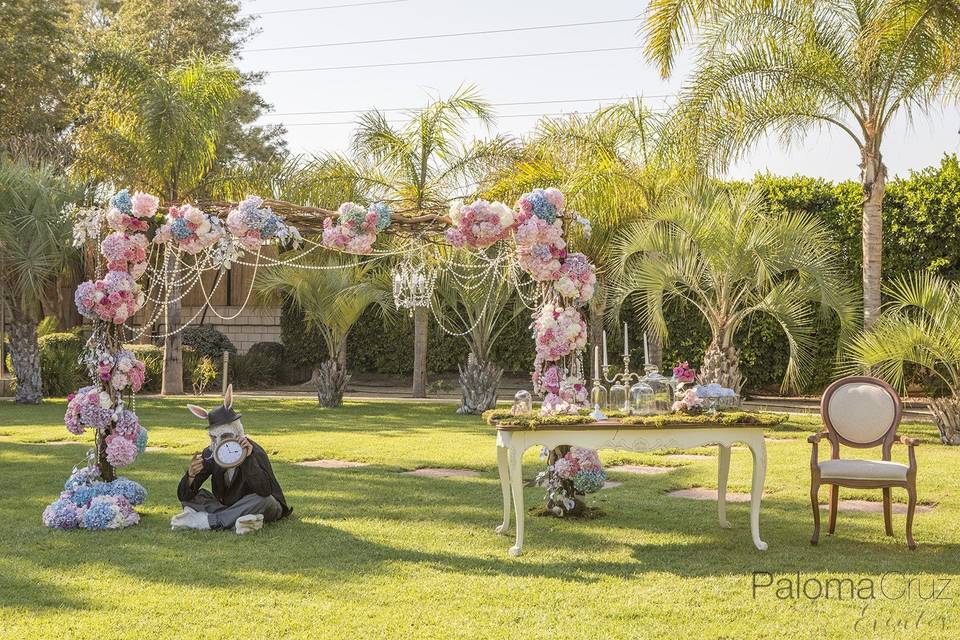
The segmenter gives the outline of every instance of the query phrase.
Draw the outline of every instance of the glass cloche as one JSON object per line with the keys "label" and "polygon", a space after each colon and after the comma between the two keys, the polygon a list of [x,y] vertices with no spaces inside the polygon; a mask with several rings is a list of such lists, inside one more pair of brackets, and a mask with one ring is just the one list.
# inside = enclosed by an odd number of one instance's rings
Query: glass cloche
{"label": "glass cloche", "polygon": [[674,389],[670,379],[660,374],[657,365],[649,364],[645,366],[645,375],[640,381],[649,386],[653,395],[653,414],[665,414],[670,412],[674,399]]}
{"label": "glass cloche", "polygon": [[632,386],[630,390],[630,414],[635,415],[644,416],[657,414],[654,391],[645,381],[641,380]]}
{"label": "glass cloche", "polygon": [[630,407],[627,387],[619,382],[611,386],[608,396],[607,410],[612,412],[619,411],[629,413]]}
{"label": "glass cloche", "polygon": [[530,393],[525,390],[520,390],[515,395],[514,403],[510,412],[514,415],[518,415],[532,412],[532,398]]}
{"label": "glass cloche", "polygon": [[599,407],[602,411],[608,409],[608,391],[603,385],[598,382],[594,382],[590,394],[590,407]]}

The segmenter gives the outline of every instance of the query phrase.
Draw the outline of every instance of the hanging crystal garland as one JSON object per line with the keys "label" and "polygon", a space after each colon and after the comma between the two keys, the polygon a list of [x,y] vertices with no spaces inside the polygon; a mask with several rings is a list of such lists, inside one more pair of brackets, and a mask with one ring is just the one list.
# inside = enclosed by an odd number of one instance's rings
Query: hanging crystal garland
{"label": "hanging crystal garland", "polygon": [[393,272],[393,293],[395,305],[399,309],[409,309],[411,316],[415,308],[426,308],[430,306],[437,274],[434,270],[427,267],[423,262],[409,256],[398,263]]}

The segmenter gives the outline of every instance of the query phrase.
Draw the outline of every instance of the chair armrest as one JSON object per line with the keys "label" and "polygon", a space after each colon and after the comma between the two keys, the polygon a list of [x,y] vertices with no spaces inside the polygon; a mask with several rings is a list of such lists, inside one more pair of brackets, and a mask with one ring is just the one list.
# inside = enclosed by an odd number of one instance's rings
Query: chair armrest
{"label": "chair armrest", "polygon": [[917,466],[915,451],[915,447],[919,445],[919,439],[905,436],[899,436],[894,442],[906,445],[908,448],[908,461],[909,465],[908,472],[908,477],[915,477]]}
{"label": "chair armrest", "polygon": [[820,432],[815,434],[810,435],[807,439],[808,443],[816,445],[820,442],[823,437],[829,437],[829,432]]}
{"label": "chair armrest", "polygon": [[815,434],[808,436],[807,440],[812,446],[810,467],[811,465],[811,471],[814,477],[819,477],[819,461],[818,444],[825,435],[829,438],[829,432],[820,432]]}
{"label": "chair armrest", "polygon": [[903,444],[909,447],[914,447],[920,445],[920,439],[900,435],[894,442],[897,443]]}

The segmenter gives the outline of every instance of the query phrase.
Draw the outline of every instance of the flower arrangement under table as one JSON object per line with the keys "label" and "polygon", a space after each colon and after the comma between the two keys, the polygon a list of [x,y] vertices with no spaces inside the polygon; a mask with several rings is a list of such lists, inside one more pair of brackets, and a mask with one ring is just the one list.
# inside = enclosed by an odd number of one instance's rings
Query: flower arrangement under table
{"label": "flower arrangement under table", "polygon": [[499,535],[509,531],[511,502],[516,516],[516,539],[509,551],[510,556],[518,556],[523,548],[525,507],[523,493],[522,458],[525,451],[534,446],[542,446],[552,450],[568,444],[572,450],[587,449],[609,449],[639,452],[660,449],[684,449],[708,445],[718,445],[718,515],[721,528],[732,527],[726,516],[726,489],[733,443],[743,443],[751,450],[753,461],[750,518],[752,540],[758,550],[766,550],[768,545],[760,537],[759,518],[766,466],[764,428],[782,421],[782,416],[741,412],[721,413],[714,416],[675,414],[618,418],[596,422],[586,416],[540,416],[536,414],[512,416],[508,412],[495,411],[486,413],[487,421],[497,426],[497,457],[503,503],[503,522],[495,529]]}

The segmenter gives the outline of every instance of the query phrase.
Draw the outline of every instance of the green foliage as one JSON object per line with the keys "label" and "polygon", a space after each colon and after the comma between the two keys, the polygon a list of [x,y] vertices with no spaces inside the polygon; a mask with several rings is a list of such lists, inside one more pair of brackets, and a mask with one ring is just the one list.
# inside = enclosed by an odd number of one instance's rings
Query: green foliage
{"label": "green foliage", "polygon": [[213,362],[208,356],[203,356],[198,359],[196,364],[191,371],[191,382],[195,394],[199,395],[203,395],[208,385],[218,377],[218,371]]}
{"label": "green foliage", "polygon": [[243,375],[239,376],[234,373],[234,379],[246,386],[271,386],[283,381],[283,374],[285,367],[284,359],[285,349],[280,343],[270,342],[259,342],[251,346],[247,353],[242,356],[237,356],[236,360],[243,359],[242,369],[249,379],[242,379]]}
{"label": "green foliage", "polygon": [[37,326],[36,332],[38,338],[54,333],[59,333],[59,320],[53,316],[45,316]]}
{"label": "green foliage", "polygon": [[38,339],[44,395],[51,396],[60,396],[68,394],[89,383],[89,379],[85,367],[80,361],[84,348],[85,341],[74,334],[61,332],[43,335]]}
{"label": "green foliage", "polygon": [[199,357],[207,357],[216,362],[221,362],[223,352],[228,351],[233,357],[237,353],[236,348],[228,337],[211,325],[193,325],[183,329],[183,344],[193,348]]}

